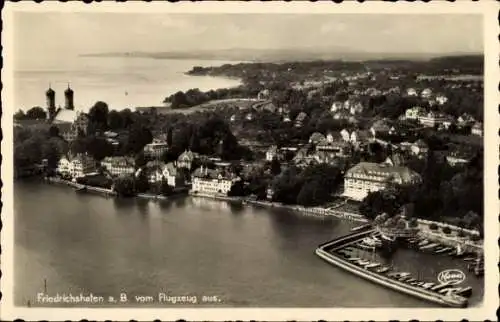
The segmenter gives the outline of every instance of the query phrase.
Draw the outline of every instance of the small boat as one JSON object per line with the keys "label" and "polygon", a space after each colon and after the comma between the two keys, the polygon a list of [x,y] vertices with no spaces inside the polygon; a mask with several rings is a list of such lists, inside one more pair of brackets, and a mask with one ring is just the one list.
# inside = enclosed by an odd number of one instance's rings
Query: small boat
{"label": "small boat", "polygon": [[469,257],[462,259],[467,262],[472,262],[476,260],[476,258],[474,257]]}
{"label": "small boat", "polygon": [[450,284],[449,282],[440,284],[437,285],[432,287],[431,289],[432,291],[436,291],[436,292],[440,290],[445,288],[449,288]]}
{"label": "small boat", "polygon": [[362,258],[356,257],[350,257],[352,258],[348,258],[348,261],[355,262],[360,260]]}
{"label": "small boat", "polygon": [[420,250],[430,250],[434,248],[440,244],[434,243],[432,243],[421,247],[420,246]]}
{"label": "small boat", "polygon": [[397,279],[408,276],[411,274],[407,272],[394,272],[387,275],[390,277],[395,278]]}
{"label": "small boat", "polygon": [[472,287],[468,286],[468,287],[461,288],[460,290],[456,291],[456,295],[457,294],[461,296],[470,297],[472,294]]}
{"label": "small boat", "polygon": [[403,281],[407,279],[411,278],[411,274],[407,272],[403,272],[399,277],[397,277],[398,280]]}
{"label": "small boat", "polygon": [[375,270],[375,272],[380,273],[384,273],[390,270],[390,267],[384,266],[382,266]]}
{"label": "small boat", "polygon": [[439,290],[438,293],[446,295],[450,294],[454,294],[460,296],[466,297],[470,297],[472,294],[472,288],[470,287],[456,287],[454,288],[447,288]]}
{"label": "small boat", "polygon": [[359,260],[357,263],[358,265],[363,266],[370,264],[372,262],[365,260]]}
{"label": "small boat", "polygon": [[428,240],[425,239],[419,243],[418,246],[421,247],[426,245],[430,243]]}
{"label": "small boat", "polygon": [[351,229],[352,232],[360,231],[361,230],[371,227],[371,224],[367,224],[359,226],[358,226]]}
{"label": "small boat", "polygon": [[444,247],[446,248],[442,248],[440,249],[435,251],[436,254],[439,254],[447,252],[451,250],[451,248],[449,247]]}
{"label": "small boat", "polygon": [[376,249],[376,247],[374,246],[368,245],[361,243],[357,244],[356,246],[360,249],[372,251]]}
{"label": "small boat", "polygon": [[367,265],[366,264],[365,269],[375,268],[381,265],[380,263],[372,263]]}
{"label": "small boat", "polygon": [[406,283],[410,284],[417,281],[417,279],[413,278],[408,278],[410,279],[406,279],[405,282]]}
{"label": "small boat", "polygon": [[435,286],[436,284],[437,283],[428,282],[426,283],[425,283],[421,285],[420,286],[420,287],[425,289],[429,289]]}

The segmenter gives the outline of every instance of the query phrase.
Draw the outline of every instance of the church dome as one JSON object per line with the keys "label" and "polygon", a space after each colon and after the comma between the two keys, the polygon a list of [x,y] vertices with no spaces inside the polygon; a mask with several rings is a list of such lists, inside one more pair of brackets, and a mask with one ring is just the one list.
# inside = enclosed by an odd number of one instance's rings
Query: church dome
{"label": "church dome", "polygon": [[68,84],[68,88],[65,90],[65,94],[72,94],[73,92],[73,91],[69,86]]}
{"label": "church dome", "polygon": [[49,88],[46,92],[46,95],[54,95],[55,93],[55,92],[50,86]]}

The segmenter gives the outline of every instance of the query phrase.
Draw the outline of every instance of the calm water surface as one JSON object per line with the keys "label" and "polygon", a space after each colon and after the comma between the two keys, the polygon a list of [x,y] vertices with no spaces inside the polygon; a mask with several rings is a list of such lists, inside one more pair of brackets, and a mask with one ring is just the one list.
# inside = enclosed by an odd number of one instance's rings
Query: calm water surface
{"label": "calm water surface", "polygon": [[[15,305],[26,305],[28,300],[35,306],[36,293],[44,291],[44,278],[47,282],[47,293],[90,293],[107,297],[126,292],[130,298],[135,295],[150,295],[156,297],[160,291],[176,296],[185,295],[216,295],[223,301],[216,306],[321,307],[431,307],[432,305],[373,284],[331,266],[319,259],[313,252],[317,245],[349,231],[355,224],[331,218],[325,219],[284,212],[273,212],[265,208],[236,207],[224,202],[201,199],[187,198],[166,202],[110,199],[88,194],[78,194],[69,188],[30,182],[16,182],[15,187]],[[409,266],[421,266],[431,276],[442,268],[454,268],[462,264],[447,258],[423,256],[401,251],[402,260]],[[467,284],[482,290],[481,281],[469,276]]]}
{"label": "calm water surface", "polygon": [[75,110],[88,111],[95,102],[100,100],[106,102],[110,109],[119,110],[141,106],[162,106],[164,98],[180,90],[185,91],[192,88],[198,88],[203,91],[214,89],[238,86],[241,81],[219,77],[189,76],[184,74],[194,66],[218,66],[229,62],[220,61],[186,60],[113,57],[109,58],[101,57],[87,57],[69,56],[64,59],[54,60],[48,57],[44,59],[18,60],[14,61],[14,110],[22,109],[26,110],[34,106],[40,106],[45,107],[45,92],[50,84],[56,92],[56,105],[64,106],[64,92],[69,82],[74,90]]}

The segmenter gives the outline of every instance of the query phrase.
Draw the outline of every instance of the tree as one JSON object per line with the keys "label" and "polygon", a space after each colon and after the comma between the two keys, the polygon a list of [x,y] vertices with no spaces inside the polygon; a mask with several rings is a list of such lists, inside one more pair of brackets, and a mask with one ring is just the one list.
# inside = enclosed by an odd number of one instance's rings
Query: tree
{"label": "tree", "polygon": [[114,191],[116,191],[119,196],[126,197],[132,197],[136,195],[136,192],[134,178],[130,176],[126,176],[128,177],[120,177],[114,180]]}
{"label": "tree", "polygon": [[126,145],[126,149],[127,153],[136,154],[143,150],[145,145],[151,143],[153,139],[151,131],[144,126],[135,124],[130,128],[128,139]]}
{"label": "tree", "polygon": [[271,174],[274,176],[280,174],[281,170],[281,163],[276,159],[278,158],[273,158],[270,165],[271,170]]}
{"label": "tree", "polygon": [[172,147],[173,141],[173,132],[172,127],[169,127],[167,130],[167,137],[166,139],[168,147]]}
{"label": "tree", "polygon": [[113,147],[106,139],[99,137],[92,136],[85,139],[85,151],[98,161],[104,159],[104,158],[113,154]]}
{"label": "tree", "polygon": [[13,115],[15,116],[13,116],[15,120],[21,120],[26,119],[26,115],[23,110],[19,110]]}
{"label": "tree", "polygon": [[98,131],[105,131],[108,126],[107,121],[108,123],[108,116],[109,110],[108,106],[105,102],[99,101],[94,104],[94,105],[89,111],[88,115],[89,119],[89,129],[91,133]]}
{"label": "tree", "polygon": [[147,163],[147,161],[143,151],[140,151],[140,152],[136,154],[135,159],[135,165],[137,168],[141,168],[145,166]]}
{"label": "tree", "polygon": [[135,178],[135,188],[138,193],[143,193],[147,191],[150,187],[149,181],[145,171],[141,171],[139,175]]}
{"label": "tree", "polygon": [[167,181],[163,180],[160,185],[160,193],[165,196],[168,196],[172,194],[174,190],[172,186],[168,185]]}
{"label": "tree", "polygon": [[107,123],[109,127],[109,129],[114,130],[118,130],[123,128],[124,126],[124,122],[121,113],[114,110],[113,110],[109,112],[107,118]]}
{"label": "tree", "polygon": [[198,135],[198,131],[195,129],[192,133],[189,143],[189,149],[194,152],[198,152],[200,148],[200,140]]}
{"label": "tree", "polygon": [[52,125],[49,129],[49,137],[58,137],[60,133],[59,132],[59,128],[56,126]]}
{"label": "tree", "polygon": [[40,107],[37,106],[30,109],[26,112],[26,119],[36,120],[39,119],[46,119],[47,117],[47,115],[44,109]]}

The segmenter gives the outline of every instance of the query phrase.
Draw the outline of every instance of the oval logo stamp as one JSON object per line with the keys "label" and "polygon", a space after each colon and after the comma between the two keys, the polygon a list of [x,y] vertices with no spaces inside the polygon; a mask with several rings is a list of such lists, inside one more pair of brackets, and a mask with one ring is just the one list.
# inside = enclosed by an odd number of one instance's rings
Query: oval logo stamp
{"label": "oval logo stamp", "polygon": [[454,285],[462,283],[466,278],[466,276],[461,270],[455,269],[449,269],[441,272],[439,274],[437,278],[440,283],[448,283]]}

